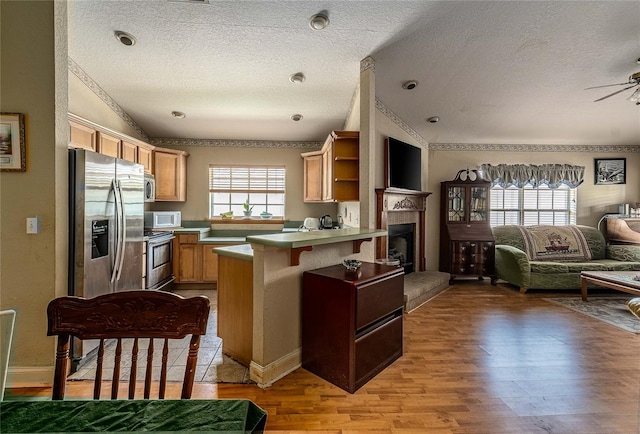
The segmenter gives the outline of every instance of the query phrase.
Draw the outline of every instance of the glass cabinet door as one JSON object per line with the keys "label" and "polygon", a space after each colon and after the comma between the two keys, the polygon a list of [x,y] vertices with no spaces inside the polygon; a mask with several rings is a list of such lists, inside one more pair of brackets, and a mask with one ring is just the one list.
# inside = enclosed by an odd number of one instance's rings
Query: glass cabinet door
{"label": "glass cabinet door", "polygon": [[448,221],[453,222],[462,222],[466,220],[466,209],[465,202],[466,198],[465,193],[465,187],[454,187],[448,187]]}
{"label": "glass cabinet door", "polygon": [[488,188],[484,187],[470,187],[470,194],[471,198],[470,203],[470,221],[487,221],[488,217],[487,207],[489,202],[488,199]]}

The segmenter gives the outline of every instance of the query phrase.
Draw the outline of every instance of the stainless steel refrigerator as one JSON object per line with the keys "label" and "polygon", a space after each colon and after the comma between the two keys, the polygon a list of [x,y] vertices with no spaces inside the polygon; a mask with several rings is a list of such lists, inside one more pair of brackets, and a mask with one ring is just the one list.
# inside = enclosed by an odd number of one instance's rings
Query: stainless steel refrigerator
{"label": "stainless steel refrigerator", "polygon": [[[68,286],[69,294],[88,298],[111,292],[142,288],[143,261],[142,257],[144,221],[144,169],[142,165],[85,150],[71,149],[69,153],[69,279]],[[93,344],[85,345],[74,339],[72,346],[74,366],[92,350]]]}

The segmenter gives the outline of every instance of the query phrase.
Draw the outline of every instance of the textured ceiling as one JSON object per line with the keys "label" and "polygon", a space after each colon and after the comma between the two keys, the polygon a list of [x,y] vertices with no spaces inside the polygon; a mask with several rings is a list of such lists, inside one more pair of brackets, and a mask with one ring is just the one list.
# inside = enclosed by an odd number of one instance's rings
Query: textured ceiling
{"label": "textured ceiling", "polygon": [[[342,128],[359,81],[360,61],[370,55],[375,61],[377,98],[428,142],[447,143],[607,144],[640,145],[640,107],[626,100],[633,88],[598,103],[592,101],[623,87],[583,90],[591,86],[626,82],[630,74],[640,71],[640,2],[506,1],[227,1],[193,2],[154,0],[69,0],[69,56],[152,137],[249,140],[322,141],[330,130]],[[323,32],[310,29],[308,19],[321,10],[327,11],[331,23]],[[138,41],[131,48],[118,43],[113,33],[116,29],[132,33]],[[306,74],[306,82],[294,85],[287,78],[298,71]],[[405,80],[418,80],[418,86],[411,91],[401,88]],[[186,113],[184,120],[171,117],[174,109]],[[425,120],[438,115],[442,121],[433,125]],[[298,123],[289,118],[295,112],[304,116]]]}

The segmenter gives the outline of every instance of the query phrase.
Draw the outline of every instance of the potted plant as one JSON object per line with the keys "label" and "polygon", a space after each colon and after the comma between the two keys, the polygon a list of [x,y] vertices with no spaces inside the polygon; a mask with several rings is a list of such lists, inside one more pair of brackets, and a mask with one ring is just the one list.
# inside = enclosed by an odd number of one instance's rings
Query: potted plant
{"label": "potted plant", "polygon": [[260,215],[262,219],[270,219],[272,216],[272,214],[268,212],[266,210],[262,212],[261,213]]}
{"label": "potted plant", "polygon": [[248,196],[247,199],[243,204],[243,212],[245,217],[250,217],[252,213],[253,205],[250,205]]}

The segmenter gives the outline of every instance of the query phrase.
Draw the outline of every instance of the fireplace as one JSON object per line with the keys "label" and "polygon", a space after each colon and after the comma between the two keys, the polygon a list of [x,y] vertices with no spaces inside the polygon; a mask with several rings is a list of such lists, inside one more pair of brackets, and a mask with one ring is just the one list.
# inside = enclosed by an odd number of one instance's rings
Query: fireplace
{"label": "fireplace", "polygon": [[409,274],[415,271],[414,256],[415,246],[414,241],[415,227],[415,223],[408,223],[404,224],[396,224],[388,225],[388,259],[399,260],[400,266],[404,268],[405,274]]}
{"label": "fireplace", "polygon": [[405,273],[426,270],[425,246],[425,221],[426,199],[431,193],[388,188],[388,189],[375,189],[377,198],[376,211],[377,228],[388,230],[388,237],[377,237],[376,242],[376,259],[391,258],[395,255],[403,256],[405,264],[400,263],[405,267]]}

